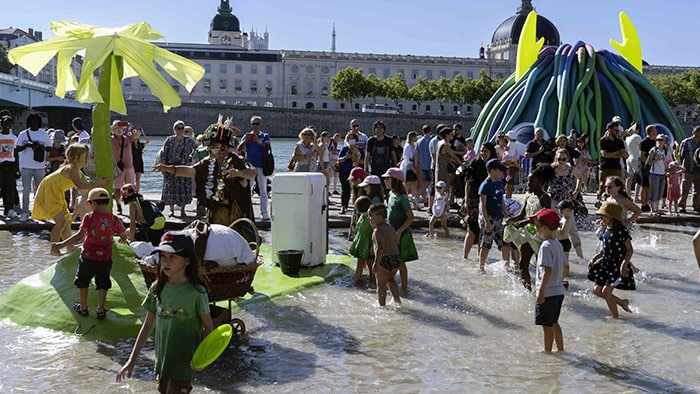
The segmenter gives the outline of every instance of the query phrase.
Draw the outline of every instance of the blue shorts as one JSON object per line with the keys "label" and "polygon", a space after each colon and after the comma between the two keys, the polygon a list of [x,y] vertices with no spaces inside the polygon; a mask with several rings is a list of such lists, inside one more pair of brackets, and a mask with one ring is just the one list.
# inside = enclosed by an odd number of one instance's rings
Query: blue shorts
{"label": "blue shorts", "polygon": [[88,288],[92,279],[95,278],[95,289],[98,290],[102,289],[107,290],[111,288],[112,282],[111,284],[110,273],[112,265],[112,260],[100,261],[87,260],[80,257],[79,260],[79,265],[74,282],[77,288]]}
{"label": "blue shorts", "polygon": [[559,295],[557,296],[545,297],[545,302],[542,304],[536,304],[535,311],[535,324],[543,326],[551,327],[554,323],[558,323],[558,319],[560,315],[561,307],[564,299],[564,295]]}
{"label": "blue shorts", "polygon": [[380,266],[391,272],[399,268],[400,264],[400,259],[399,254],[393,254],[391,255],[387,255],[383,256],[381,261],[379,262]]}

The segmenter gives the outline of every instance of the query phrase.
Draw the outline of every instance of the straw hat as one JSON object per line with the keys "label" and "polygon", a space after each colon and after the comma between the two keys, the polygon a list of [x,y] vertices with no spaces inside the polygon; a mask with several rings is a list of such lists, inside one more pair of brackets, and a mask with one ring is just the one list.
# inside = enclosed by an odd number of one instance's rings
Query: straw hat
{"label": "straw hat", "polygon": [[608,201],[604,201],[601,206],[595,213],[599,215],[604,215],[615,219],[622,222],[622,208],[619,204]]}

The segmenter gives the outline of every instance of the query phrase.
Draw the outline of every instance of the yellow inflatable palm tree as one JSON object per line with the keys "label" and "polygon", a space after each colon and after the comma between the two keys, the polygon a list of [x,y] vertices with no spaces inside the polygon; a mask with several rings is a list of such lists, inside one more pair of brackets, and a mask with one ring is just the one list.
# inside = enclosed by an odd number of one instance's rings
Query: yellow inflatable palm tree
{"label": "yellow inflatable palm tree", "polygon": [[[57,82],[55,94],[63,99],[66,91],[76,91],[76,100],[83,103],[96,103],[93,112],[93,139],[98,177],[113,178],[112,169],[110,135],[110,110],[126,115],[126,107],[120,83],[122,79],[138,76],[162,102],[166,111],[181,104],[180,98],[156,66],[176,80],[190,92],[204,74],[204,69],[198,64],[153,44],[148,41],[163,39],[162,35],[145,22],[136,23],[116,28],[109,28],[64,21],[51,23],[51,29],[56,38],[12,49],[8,54],[9,60],[36,75],[57,54]],[[70,66],[72,57],[84,50],[84,59],[79,82]],[[94,74],[99,69],[99,87],[95,82]]]}

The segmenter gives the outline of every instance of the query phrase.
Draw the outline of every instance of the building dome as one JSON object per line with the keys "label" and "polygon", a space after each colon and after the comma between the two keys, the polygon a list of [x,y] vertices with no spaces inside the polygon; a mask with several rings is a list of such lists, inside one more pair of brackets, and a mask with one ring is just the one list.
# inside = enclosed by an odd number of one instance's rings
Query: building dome
{"label": "building dome", "polygon": [[230,7],[229,0],[221,0],[221,4],[218,8],[218,14],[213,17],[210,27],[210,31],[219,31],[240,32],[240,23],[237,17],[232,14],[232,8]]}
{"label": "building dome", "polygon": [[[501,23],[495,31],[493,35],[491,45],[497,45],[506,43],[511,44],[517,44],[519,40],[522,29],[529,12],[533,10],[531,1],[527,0],[523,0],[521,6],[517,10],[516,15],[512,16]],[[536,29],[537,38],[544,37],[544,46],[560,46],[560,36],[558,30],[551,21],[538,14]]]}

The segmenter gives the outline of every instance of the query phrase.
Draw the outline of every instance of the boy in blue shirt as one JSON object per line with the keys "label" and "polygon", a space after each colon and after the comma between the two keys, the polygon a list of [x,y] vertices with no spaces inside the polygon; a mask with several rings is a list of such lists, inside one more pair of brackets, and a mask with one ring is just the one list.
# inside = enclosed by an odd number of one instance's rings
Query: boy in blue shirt
{"label": "boy in blue shirt", "polygon": [[479,260],[480,267],[480,272],[485,272],[484,268],[492,243],[495,241],[502,253],[503,260],[507,261],[510,251],[510,246],[503,241],[503,229],[504,231],[503,219],[508,216],[504,198],[505,186],[501,180],[507,168],[497,159],[492,159],[487,162],[486,167],[488,176],[479,187],[479,221],[481,232]]}

